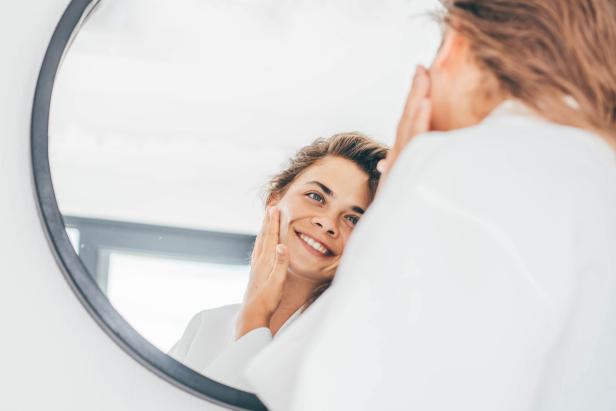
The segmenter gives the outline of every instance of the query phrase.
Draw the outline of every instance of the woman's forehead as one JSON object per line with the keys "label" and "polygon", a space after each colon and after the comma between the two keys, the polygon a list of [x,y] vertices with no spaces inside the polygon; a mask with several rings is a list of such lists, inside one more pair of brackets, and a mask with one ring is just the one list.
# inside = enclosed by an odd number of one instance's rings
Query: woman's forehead
{"label": "woman's forehead", "polygon": [[352,161],[344,158],[330,156],[322,159],[316,162],[299,175],[294,183],[295,186],[312,184],[318,182],[328,187],[333,193],[336,198],[352,199],[356,202],[364,203],[368,202],[369,194],[368,182],[369,178],[366,172]]}

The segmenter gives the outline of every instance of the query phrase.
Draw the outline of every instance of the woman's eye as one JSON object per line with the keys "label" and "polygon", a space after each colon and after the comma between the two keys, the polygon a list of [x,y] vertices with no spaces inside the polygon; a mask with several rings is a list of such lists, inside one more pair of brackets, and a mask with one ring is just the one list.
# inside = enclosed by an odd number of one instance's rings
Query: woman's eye
{"label": "woman's eye", "polygon": [[359,217],[351,215],[344,217],[354,225],[356,225],[358,223],[359,219]]}
{"label": "woman's eye", "polygon": [[323,202],[323,198],[320,194],[313,192],[311,192],[306,194],[308,197],[318,202],[322,203]]}

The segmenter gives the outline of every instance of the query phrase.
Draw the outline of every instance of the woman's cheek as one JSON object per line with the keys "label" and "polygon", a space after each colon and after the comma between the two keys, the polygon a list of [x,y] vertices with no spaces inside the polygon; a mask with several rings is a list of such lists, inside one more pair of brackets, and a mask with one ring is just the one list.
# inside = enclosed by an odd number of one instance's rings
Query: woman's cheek
{"label": "woman's cheek", "polygon": [[352,232],[352,229],[346,229],[342,236],[341,237],[341,242],[340,247],[343,252],[346,247],[346,245]]}

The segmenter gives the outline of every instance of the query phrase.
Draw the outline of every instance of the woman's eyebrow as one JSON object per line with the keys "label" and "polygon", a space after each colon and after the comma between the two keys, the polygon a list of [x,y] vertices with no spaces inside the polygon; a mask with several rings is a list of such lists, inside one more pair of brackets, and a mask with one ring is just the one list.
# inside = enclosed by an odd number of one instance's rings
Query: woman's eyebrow
{"label": "woman's eyebrow", "polygon": [[[325,194],[333,198],[335,198],[335,196],[332,190],[321,182],[314,180],[316,181],[310,181],[305,184],[314,184],[319,186]],[[358,206],[352,206],[351,209],[355,212],[359,213],[360,214],[364,214],[365,210]]]}
{"label": "woman's eyebrow", "polygon": [[332,190],[328,187],[322,183],[318,181],[310,181],[305,184],[313,184],[317,185],[322,189],[325,194],[333,198],[335,198],[335,196]]}
{"label": "woman's eyebrow", "polygon": [[350,208],[352,209],[352,210],[360,214],[364,214],[365,212],[365,210],[360,207],[356,206],[354,206]]}

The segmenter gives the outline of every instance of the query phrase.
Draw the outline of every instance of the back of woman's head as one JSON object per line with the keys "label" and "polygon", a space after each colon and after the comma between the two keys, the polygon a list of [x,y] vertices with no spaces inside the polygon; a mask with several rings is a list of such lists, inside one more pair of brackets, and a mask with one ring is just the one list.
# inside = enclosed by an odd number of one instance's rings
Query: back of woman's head
{"label": "back of woman's head", "polygon": [[616,144],[616,0],[442,0],[446,10],[443,16],[445,24],[469,39],[472,54],[479,66],[494,76],[504,94],[521,101],[547,119],[560,123],[590,129],[607,137]]}

